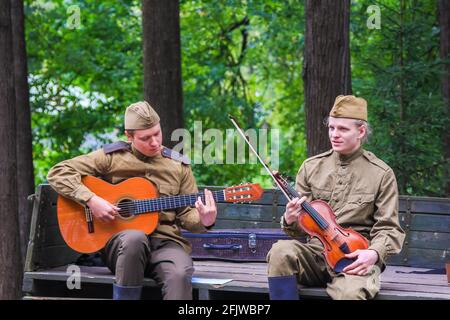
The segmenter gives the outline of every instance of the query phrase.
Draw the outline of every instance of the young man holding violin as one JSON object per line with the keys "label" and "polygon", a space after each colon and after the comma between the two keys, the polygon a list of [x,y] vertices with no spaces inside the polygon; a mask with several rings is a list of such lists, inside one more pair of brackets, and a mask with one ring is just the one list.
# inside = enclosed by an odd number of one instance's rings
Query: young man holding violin
{"label": "young man holding violin", "polygon": [[[187,158],[162,146],[162,134],[159,116],[146,101],[130,104],[125,113],[125,132],[129,141],[120,141],[105,146],[99,150],[64,161],[54,166],[48,173],[48,183],[60,194],[90,208],[94,217],[106,223],[110,223],[116,219],[121,209],[96,194],[81,182],[84,176],[101,177],[109,183],[116,184],[133,177],[142,177],[152,182],[156,187],[160,196],[171,196],[198,193],[197,185]],[[171,210],[164,210],[159,213],[158,225],[150,238],[141,230],[125,230],[114,235],[106,244],[102,251],[102,256],[106,264],[115,275],[116,279],[113,288],[113,298],[120,300],[140,299],[144,274],[151,276],[161,285],[163,298],[169,300],[192,299],[192,289],[191,280],[194,269],[190,255],[191,247],[188,241],[182,237],[181,228],[194,232],[205,232],[214,225],[217,213],[216,203],[210,190],[205,190],[205,201],[199,197],[195,204],[195,208],[189,206]]]}
{"label": "young man holding violin", "polygon": [[367,121],[367,102],[362,98],[341,95],[337,97],[328,119],[329,138],[332,146],[331,150],[305,160],[298,171],[295,189],[303,196],[289,201],[281,221],[282,227],[287,234],[293,237],[299,237],[304,232],[300,227],[298,219],[305,201],[321,200],[326,202],[332,209],[337,224],[344,228],[351,228],[368,240],[367,249],[359,249],[344,255],[347,262],[341,271],[331,268],[324,256],[322,242],[316,237],[308,237],[307,243],[302,243],[296,240],[281,240],[274,244],[267,256],[270,299],[293,300],[299,299],[297,284],[326,287],[327,294],[334,299],[371,299],[379,292],[379,272],[375,272],[374,265],[383,270],[387,256],[397,254],[401,250],[405,235],[399,224],[398,213],[398,193],[396,179],[392,169],[372,153],[363,149],[362,145],[367,139],[369,132]]}

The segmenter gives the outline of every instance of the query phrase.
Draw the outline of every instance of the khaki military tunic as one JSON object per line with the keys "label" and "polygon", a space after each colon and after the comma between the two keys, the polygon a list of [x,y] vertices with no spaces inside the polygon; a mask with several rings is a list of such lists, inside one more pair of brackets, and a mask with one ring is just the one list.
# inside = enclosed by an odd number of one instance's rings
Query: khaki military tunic
{"label": "khaki military tunic", "polygon": [[[299,169],[296,180],[296,189],[310,201],[318,199],[325,201],[330,205],[336,216],[336,222],[344,228],[351,227],[369,240],[369,249],[375,250],[379,257],[378,266],[383,267],[387,257],[400,252],[405,235],[399,224],[398,213],[398,191],[395,175],[391,168],[373,154],[360,148],[351,155],[343,156],[331,150],[306,160]],[[342,274],[336,275],[325,264],[322,253],[323,246],[317,238],[311,238],[306,245],[294,240],[280,241],[272,248],[268,255],[269,269],[269,276],[299,274],[299,282],[308,285],[317,285],[332,281],[333,276],[343,280],[351,279],[351,286],[362,288],[369,294],[366,298],[374,297],[376,290],[367,290],[366,285],[376,280],[365,277]],[[283,230],[291,236],[296,237],[304,233],[295,221],[292,225],[287,225],[282,217]],[[337,285],[328,287],[327,291],[334,298],[343,298],[342,290],[349,290],[342,287],[342,281]],[[282,257],[301,254],[303,257],[296,257],[294,261],[286,262]],[[353,292],[360,292],[352,287]],[[371,289],[377,289],[375,285]]]}
{"label": "khaki military tunic", "polygon": [[[142,177],[148,179],[157,187],[160,196],[172,196],[182,194],[189,194],[199,192],[190,166],[179,156],[166,157],[161,154],[151,157],[145,156],[128,143],[122,142],[122,146],[119,146],[118,150],[106,151],[102,149],[64,161],[54,166],[49,172],[47,178],[50,185],[59,193],[80,203],[84,204],[95,194],[81,183],[81,177],[88,175],[99,177],[110,183],[115,184],[132,177]],[[170,239],[179,243],[189,254],[191,250],[190,243],[181,236],[180,228],[195,232],[205,232],[206,228],[202,225],[197,209],[190,207],[184,207],[169,211],[161,211],[158,225],[152,236],[163,239]]]}

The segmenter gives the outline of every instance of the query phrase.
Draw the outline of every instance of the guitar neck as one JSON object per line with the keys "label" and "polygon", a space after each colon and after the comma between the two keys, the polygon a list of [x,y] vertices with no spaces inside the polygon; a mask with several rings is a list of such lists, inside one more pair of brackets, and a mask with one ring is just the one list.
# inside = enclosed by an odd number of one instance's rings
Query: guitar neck
{"label": "guitar neck", "polygon": [[[193,194],[186,194],[174,196],[168,196],[157,198],[140,200],[136,200],[118,205],[123,209],[129,210],[132,214],[136,215],[148,212],[151,212],[167,210],[194,205],[198,198],[200,197],[205,204],[205,196],[204,192],[201,192]],[[212,192],[214,200],[217,202],[226,200],[225,199],[224,189],[219,191],[214,191]]]}

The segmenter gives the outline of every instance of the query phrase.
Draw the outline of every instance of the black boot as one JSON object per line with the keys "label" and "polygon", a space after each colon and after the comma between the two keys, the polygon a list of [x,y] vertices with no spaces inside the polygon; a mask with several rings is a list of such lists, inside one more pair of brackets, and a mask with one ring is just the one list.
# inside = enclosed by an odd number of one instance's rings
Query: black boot
{"label": "black boot", "polygon": [[297,279],[295,275],[291,275],[289,276],[282,276],[270,277],[268,278],[269,290],[269,295],[271,300],[299,300],[297,284]]}
{"label": "black boot", "polygon": [[141,296],[142,288],[142,286],[121,286],[114,283],[113,286],[113,300],[140,300]]}

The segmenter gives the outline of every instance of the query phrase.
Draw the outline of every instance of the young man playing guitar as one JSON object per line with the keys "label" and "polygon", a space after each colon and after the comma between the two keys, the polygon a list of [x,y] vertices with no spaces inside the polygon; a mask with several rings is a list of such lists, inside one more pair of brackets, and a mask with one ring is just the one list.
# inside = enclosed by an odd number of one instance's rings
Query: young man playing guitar
{"label": "young man playing guitar", "polygon": [[344,256],[351,260],[341,272],[336,272],[328,266],[322,252],[324,247],[317,237],[310,238],[306,244],[295,240],[281,240],[274,244],[267,257],[268,262],[269,288],[271,299],[280,299],[291,300],[298,299],[297,283],[308,286],[326,286],[328,295],[334,299],[371,299],[379,292],[379,272],[374,272],[373,266],[377,265],[382,271],[387,256],[400,252],[405,236],[399,224],[398,213],[398,193],[395,175],[392,169],[372,153],[364,150],[362,146],[368,136],[367,111],[367,103],[364,99],[353,96],[338,96],[328,118],[328,130],[332,149],[304,161],[297,175],[295,189],[303,196],[290,200],[281,221],[282,227],[286,233],[294,237],[301,234],[298,220],[304,201],[319,200],[327,202],[334,211],[336,222],[343,227],[351,228],[369,240],[368,249],[358,249]]}
{"label": "young man playing guitar", "polygon": [[[59,194],[90,208],[93,216],[101,223],[111,223],[116,219],[121,208],[98,196],[82,183],[82,178],[86,176],[102,177],[107,182],[115,184],[133,177],[146,178],[156,186],[161,196],[173,196],[198,192],[196,183],[190,167],[188,159],[173,151],[162,146],[162,135],[159,116],[147,102],[139,102],[129,106],[125,113],[125,132],[130,142],[118,142],[107,145],[99,150],[64,161],[54,166],[48,173],[48,182]],[[190,254],[190,243],[181,236],[180,228],[195,232],[204,232],[215,224],[217,212],[215,201],[210,190],[205,190],[204,202],[199,196],[194,208],[189,206],[159,212],[159,225],[149,238],[143,231],[133,230],[125,230],[113,235],[102,250],[102,255],[106,264],[115,275],[116,281],[113,286],[113,299],[140,299],[144,274],[153,277],[162,287],[163,299],[192,299],[191,279],[193,272],[193,264]]]}

